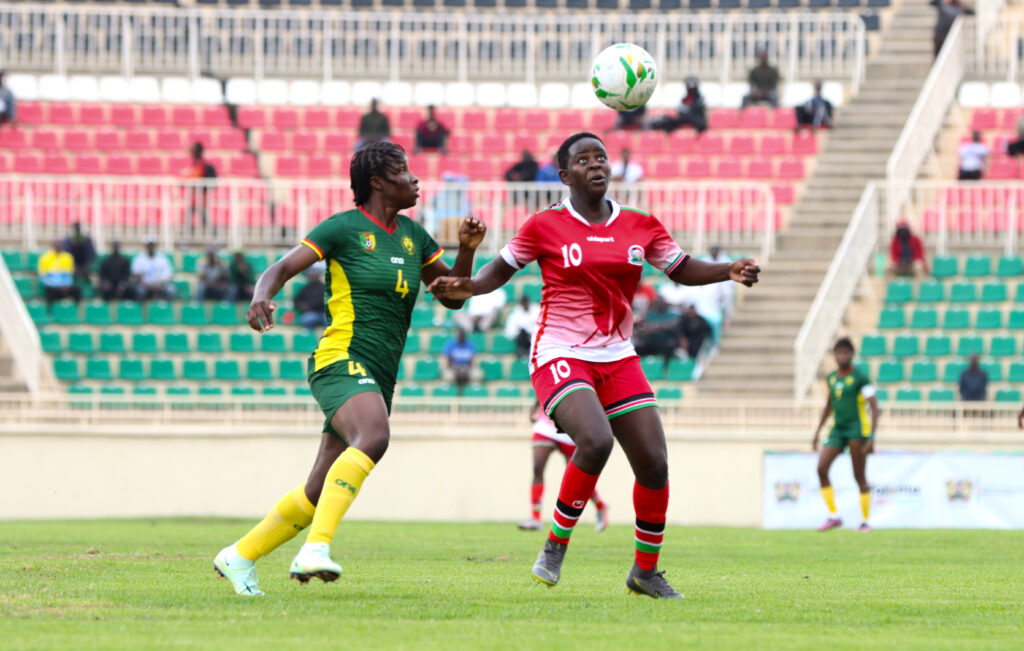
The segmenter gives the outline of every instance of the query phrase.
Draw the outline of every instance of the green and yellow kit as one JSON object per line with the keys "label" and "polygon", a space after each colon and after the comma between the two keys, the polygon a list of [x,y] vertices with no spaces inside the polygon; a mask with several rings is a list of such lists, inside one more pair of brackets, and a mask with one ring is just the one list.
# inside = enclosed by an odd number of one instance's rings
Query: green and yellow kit
{"label": "green and yellow kit", "polygon": [[827,384],[833,416],[833,424],[825,445],[843,450],[851,439],[859,438],[868,439],[872,436],[871,423],[866,408],[867,399],[874,395],[874,389],[867,374],[859,368],[854,367],[851,372],[842,377],[837,370],[827,376]]}

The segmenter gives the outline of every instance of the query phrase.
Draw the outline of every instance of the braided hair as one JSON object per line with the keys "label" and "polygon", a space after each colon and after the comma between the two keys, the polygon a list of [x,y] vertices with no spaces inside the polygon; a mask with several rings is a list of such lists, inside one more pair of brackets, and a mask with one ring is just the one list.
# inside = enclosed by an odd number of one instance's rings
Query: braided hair
{"label": "braided hair", "polygon": [[354,153],[350,165],[350,180],[356,206],[363,205],[369,200],[372,188],[370,179],[375,176],[383,178],[390,172],[396,172],[405,160],[405,152],[403,148],[396,144],[384,141],[377,141],[366,145]]}
{"label": "braided hair", "polygon": [[581,140],[587,138],[591,138],[595,139],[603,145],[604,144],[600,137],[590,132],[579,132],[568,137],[558,148],[556,156],[558,165],[560,170],[566,170],[569,166],[569,151],[572,145]]}
{"label": "braided hair", "polygon": [[847,337],[843,337],[835,342],[833,350],[837,350],[844,349],[850,351],[851,353],[855,351],[854,345],[851,339]]}

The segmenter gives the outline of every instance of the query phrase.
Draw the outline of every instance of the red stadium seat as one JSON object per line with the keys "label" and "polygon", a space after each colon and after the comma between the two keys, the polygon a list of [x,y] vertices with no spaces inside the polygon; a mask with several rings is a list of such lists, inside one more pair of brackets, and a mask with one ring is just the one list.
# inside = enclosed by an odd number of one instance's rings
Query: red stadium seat
{"label": "red stadium seat", "polygon": [[69,130],[64,132],[63,137],[63,145],[64,149],[75,151],[83,151],[92,149],[90,139],[91,132],[83,130]]}
{"label": "red stadium seat", "polygon": [[136,130],[127,132],[125,138],[124,145],[124,149],[145,151],[153,149],[153,135],[151,131]]}
{"label": "red stadium seat", "polygon": [[489,158],[470,159],[466,165],[468,175],[471,180],[482,180],[480,181],[494,180],[496,176],[493,160]]}
{"label": "red stadium seat", "polygon": [[583,115],[580,111],[571,109],[561,109],[556,115],[556,128],[560,131],[580,131],[584,129]]}
{"label": "red stadium seat", "polygon": [[53,103],[49,105],[48,120],[48,124],[69,125],[77,124],[77,120],[74,109],[71,105],[64,103]]}
{"label": "red stadium seat", "polygon": [[769,179],[774,178],[773,167],[771,159],[762,157],[756,157],[748,160],[746,176],[752,179]]}
{"label": "red stadium seat", "polygon": [[788,153],[787,141],[785,137],[781,135],[767,135],[760,140],[760,153],[765,156],[782,155]]}
{"label": "red stadium seat", "polygon": [[100,104],[84,104],[80,106],[79,115],[79,123],[94,126],[105,125],[108,123],[106,105]]}
{"label": "red stadium seat", "polygon": [[334,169],[333,160],[328,156],[312,156],[306,159],[307,169],[307,175],[318,177],[330,176],[334,174],[333,167]]}
{"label": "red stadium seat", "polygon": [[686,166],[685,176],[690,179],[699,179],[711,177],[711,167],[709,162],[706,158],[700,157],[688,159]]}
{"label": "red stadium seat", "polygon": [[769,122],[769,110],[763,107],[754,106],[739,112],[737,127],[745,129],[762,129],[767,127]]}
{"label": "red stadium seat", "polygon": [[537,131],[545,131],[549,129],[551,124],[550,113],[548,110],[540,109],[532,109],[526,111],[522,116],[522,127],[528,130]]}
{"label": "red stadium seat", "polygon": [[46,155],[43,162],[43,173],[48,174],[61,175],[70,173],[71,167],[71,163],[67,156],[61,153],[51,152]]}
{"label": "red stadium seat", "polygon": [[152,176],[167,175],[167,161],[164,157],[152,155],[143,155],[138,157],[137,161],[137,173],[141,175]]}
{"label": "red stadium seat", "polygon": [[123,127],[134,127],[137,123],[137,107],[133,105],[123,104],[116,104],[111,107],[110,121],[112,125]]}
{"label": "red stadium seat", "polygon": [[427,154],[409,154],[409,170],[418,177],[429,179],[434,178],[434,166],[435,155]]}
{"label": "red stadium seat", "polygon": [[112,155],[107,157],[105,166],[105,170],[107,174],[126,176],[133,174],[133,167],[131,158],[124,155]]}
{"label": "red stadium seat", "polygon": [[520,120],[521,116],[519,110],[508,108],[499,108],[494,113],[494,122],[493,127],[495,131],[515,131],[520,129]]}
{"label": "red stadium seat", "polygon": [[685,155],[692,154],[696,148],[697,138],[693,131],[687,129],[685,130],[678,130],[669,135],[667,146],[667,153],[675,155]]}
{"label": "red stadium seat", "polygon": [[727,157],[719,160],[716,166],[715,174],[717,178],[732,179],[740,178],[743,176],[741,163],[738,159],[731,157]]}
{"label": "red stadium seat", "polygon": [[991,180],[1005,180],[1018,178],[1020,174],[1018,163],[1014,158],[1002,157],[1000,158],[994,158],[988,168],[984,178]]}
{"label": "red stadium seat", "polygon": [[671,157],[664,157],[656,160],[650,169],[649,177],[656,179],[662,179],[677,178],[681,176],[679,163],[678,159]]}
{"label": "red stadium seat", "polygon": [[479,149],[479,153],[488,154],[505,154],[507,150],[506,138],[504,133],[494,133],[485,135],[482,137]]}
{"label": "red stadium seat", "polygon": [[814,133],[802,132],[793,137],[791,149],[791,153],[802,155],[813,155],[817,153],[817,140]]}
{"label": "red stadium seat", "polygon": [[169,156],[168,159],[167,166],[171,174],[183,174],[192,168],[192,161],[190,156],[186,154],[175,154]]}
{"label": "red stadium seat", "polygon": [[115,151],[123,148],[123,135],[121,131],[113,130],[101,130],[96,132],[95,137],[95,148],[104,151]]}
{"label": "red stadium seat", "polygon": [[392,133],[390,139],[394,144],[398,145],[408,152],[414,150],[414,142],[412,134]]}
{"label": "red stadium seat", "polygon": [[596,133],[600,133],[612,128],[617,117],[617,112],[606,109],[600,109],[590,112],[587,129]]}
{"label": "red stadium seat", "polygon": [[443,157],[438,163],[437,173],[440,178],[447,174],[451,175],[466,176],[466,169],[463,159],[459,157]]}
{"label": "red stadium seat", "polygon": [[[604,139],[606,147],[609,153],[614,157],[620,153],[622,149],[628,149],[635,152],[637,149],[634,145],[634,133],[625,131],[614,131],[606,136]],[[561,140],[564,140],[565,136],[562,136]]]}
{"label": "red stadium seat", "polygon": [[667,144],[667,138],[663,133],[655,131],[649,131],[640,133],[637,142],[637,153],[645,155],[656,155],[664,152]]}
{"label": "red stadium seat", "polygon": [[471,134],[452,134],[448,140],[448,149],[450,153],[457,154],[470,154],[475,152],[475,137]]}
{"label": "red stadium seat", "polygon": [[257,106],[244,106],[238,108],[237,116],[238,126],[244,129],[263,128],[266,124],[266,113],[263,107]]}
{"label": "red stadium seat", "polygon": [[49,150],[57,149],[58,145],[57,132],[47,129],[41,129],[31,132],[30,142],[32,147],[36,149]]}
{"label": "red stadium seat", "polygon": [[442,108],[435,109],[435,117],[439,122],[450,130],[456,125],[456,114],[454,110]]}
{"label": "red stadium seat", "polygon": [[329,115],[327,109],[317,108],[308,108],[302,114],[302,125],[307,128],[314,129],[327,128],[331,126]]}
{"label": "red stadium seat", "polygon": [[1017,119],[1023,115],[1024,115],[1024,109],[1016,108],[1012,108],[1001,111],[999,122],[999,128],[1008,131],[1015,131]]}
{"label": "red stadium seat", "polygon": [[739,134],[731,137],[728,146],[728,152],[733,155],[742,156],[752,155],[755,151],[754,144],[754,140],[752,136],[745,134]]}
{"label": "red stadium seat", "polygon": [[721,129],[733,129],[739,127],[739,118],[736,109],[715,109],[710,112],[708,125],[710,129],[718,130]]}
{"label": "red stadium seat", "polygon": [[17,105],[17,118],[19,122],[29,125],[40,124],[47,124],[48,122],[46,113],[43,104],[36,102],[19,102]]}
{"label": "red stadium seat", "polygon": [[254,157],[250,153],[234,154],[228,161],[227,167],[227,171],[230,176],[253,177],[258,176],[258,169]]}
{"label": "red stadium seat", "polygon": [[275,173],[278,176],[293,177],[302,175],[300,161],[297,157],[285,155],[279,155],[275,162]]}
{"label": "red stadium seat", "polygon": [[157,133],[156,148],[168,151],[178,151],[183,150],[192,143],[186,144],[184,135],[181,131],[175,130],[164,130]]}
{"label": "red stadium seat", "polygon": [[771,189],[774,199],[777,204],[786,205],[792,204],[795,199],[795,194],[793,186],[789,184],[772,184]]}
{"label": "red stadium seat", "polygon": [[351,153],[354,143],[354,136],[346,132],[327,132],[324,137],[323,147],[325,151],[339,153]]}
{"label": "red stadium seat", "polygon": [[560,133],[550,133],[541,141],[541,149],[537,156],[538,161],[542,163],[546,162],[554,156],[566,136]]}
{"label": "red stadium seat", "polygon": [[271,152],[286,151],[286,141],[284,132],[273,130],[265,130],[261,132],[259,142],[259,149],[263,151]]}
{"label": "red stadium seat", "polygon": [[27,174],[37,174],[41,172],[42,166],[42,159],[38,154],[26,152],[20,152],[15,155],[13,168],[15,172]]}
{"label": "red stadium seat", "polygon": [[186,141],[190,147],[194,142],[200,142],[203,146],[205,150],[215,149],[213,131],[206,129],[194,129],[189,132]]}
{"label": "red stadium seat", "polygon": [[976,130],[981,131],[995,129],[997,124],[997,115],[995,109],[987,108],[979,108],[974,111],[971,120],[970,128],[972,131]]}
{"label": "red stadium seat", "polygon": [[724,152],[724,137],[716,133],[704,132],[697,142],[696,152],[701,155],[707,156],[720,155]]}
{"label": "red stadium seat", "polygon": [[770,127],[774,129],[791,130],[795,128],[797,123],[796,120],[795,110],[791,107],[775,108],[772,114]]}
{"label": "red stadium seat", "polygon": [[468,131],[482,131],[489,129],[489,114],[485,111],[481,109],[468,109],[462,113],[461,129]]}
{"label": "red stadium seat", "polygon": [[201,109],[200,124],[206,127],[228,127],[232,125],[226,106],[222,105],[217,105],[213,106],[206,106]]}
{"label": "red stadium seat", "polygon": [[358,127],[362,114],[360,109],[353,107],[343,107],[336,110],[335,117],[335,126],[344,129],[353,129]]}
{"label": "red stadium seat", "polygon": [[778,170],[777,178],[785,180],[802,180],[805,175],[805,170],[803,160],[796,158],[786,158],[780,162]]}
{"label": "red stadium seat", "polygon": [[0,148],[16,151],[28,148],[28,137],[25,131],[14,129],[0,129]]}
{"label": "red stadium seat", "polygon": [[141,120],[142,125],[154,127],[162,127],[168,125],[168,115],[167,108],[162,105],[145,105],[142,107]]}
{"label": "red stadium seat", "polygon": [[526,149],[532,153],[540,150],[540,140],[537,134],[528,132],[522,132],[515,135],[512,142],[512,149],[516,152],[520,152]]}
{"label": "red stadium seat", "polygon": [[196,127],[200,122],[199,116],[195,107],[189,106],[175,106],[171,112],[171,125],[178,127]]}
{"label": "red stadium seat", "polygon": [[316,132],[306,131],[298,131],[292,134],[291,143],[291,150],[298,152],[304,152],[311,153],[319,150],[319,136]]}
{"label": "red stadium seat", "polygon": [[247,144],[243,131],[232,128],[222,128],[217,130],[213,131],[213,148],[227,150],[243,150],[247,148]]}
{"label": "red stadium seat", "polygon": [[425,112],[415,108],[404,108],[399,110],[396,122],[399,129],[414,130],[417,126],[425,117]]}
{"label": "red stadium seat", "polygon": [[73,173],[78,174],[102,174],[102,169],[101,162],[99,157],[93,154],[80,154],[74,160],[72,166]]}
{"label": "red stadium seat", "polygon": [[271,111],[270,120],[270,126],[279,129],[293,129],[299,127],[299,118],[298,111],[292,108],[276,108]]}

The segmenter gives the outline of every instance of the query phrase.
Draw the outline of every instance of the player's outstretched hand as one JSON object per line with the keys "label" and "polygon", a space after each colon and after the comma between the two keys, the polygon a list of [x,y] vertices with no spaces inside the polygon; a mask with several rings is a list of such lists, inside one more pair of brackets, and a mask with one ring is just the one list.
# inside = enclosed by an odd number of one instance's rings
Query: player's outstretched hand
{"label": "player's outstretched hand", "polygon": [[464,219],[459,231],[459,241],[460,245],[475,250],[482,241],[486,233],[487,229],[486,225],[481,221],[473,216],[469,216]]}
{"label": "player's outstretched hand", "polygon": [[467,300],[473,296],[473,288],[470,279],[465,277],[459,277],[443,276],[437,278],[428,286],[426,291],[432,294],[435,299]]}
{"label": "player's outstretched hand", "polygon": [[749,287],[758,282],[758,276],[760,269],[755,260],[748,258],[742,258],[732,262],[729,271],[730,279]]}
{"label": "player's outstretched hand", "polygon": [[276,303],[269,300],[254,300],[250,305],[246,313],[246,318],[251,328],[261,333],[268,331],[274,327],[273,313],[276,309]]}

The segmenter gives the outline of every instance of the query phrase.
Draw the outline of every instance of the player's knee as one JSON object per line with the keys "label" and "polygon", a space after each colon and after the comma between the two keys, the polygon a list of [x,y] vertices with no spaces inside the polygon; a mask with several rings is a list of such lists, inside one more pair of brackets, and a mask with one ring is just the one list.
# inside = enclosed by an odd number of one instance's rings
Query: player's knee
{"label": "player's knee", "polygon": [[582,437],[578,444],[576,453],[593,464],[599,464],[601,467],[607,461],[612,451],[614,443],[614,439],[610,434],[606,435],[597,434],[585,437]]}
{"label": "player's knee", "polygon": [[390,437],[389,429],[386,425],[361,429],[352,439],[351,444],[369,457],[374,463],[378,463],[384,455],[389,447]]}

